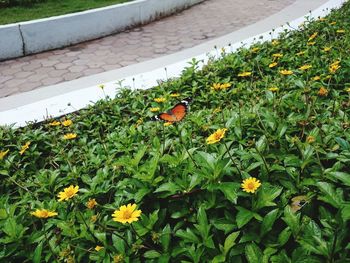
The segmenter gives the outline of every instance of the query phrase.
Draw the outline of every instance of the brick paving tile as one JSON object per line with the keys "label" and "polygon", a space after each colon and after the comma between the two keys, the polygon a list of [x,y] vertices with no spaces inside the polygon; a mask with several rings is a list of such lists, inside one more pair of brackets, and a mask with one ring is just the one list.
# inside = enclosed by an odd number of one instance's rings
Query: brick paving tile
{"label": "brick paving tile", "polygon": [[41,87],[75,79],[86,76],[118,68],[168,54],[191,47],[212,39],[229,33],[260,20],[277,12],[296,1],[294,0],[208,0],[182,12],[155,22],[114,35],[64,48],[6,61],[0,63],[0,97],[3,97]]}

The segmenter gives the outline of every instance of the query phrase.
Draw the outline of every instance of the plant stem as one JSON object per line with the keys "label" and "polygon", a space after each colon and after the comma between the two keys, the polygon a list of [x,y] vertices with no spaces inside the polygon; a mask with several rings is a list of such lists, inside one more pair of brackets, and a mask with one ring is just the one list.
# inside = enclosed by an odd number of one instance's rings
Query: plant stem
{"label": "plant stem", "polygon": [[143,241],[144,244],[153,249],[157,251],[157,252],[161,252],[161,251],[152,245],[147,243],[137,232],[131,223],[130,226],[132,230],[139,239]]}
{"label": "plant stem", "polygon": [[45,225],[44,220],[41,220],[43,225],[44,225],[44,235],[47,242],[49,248],[53,256],[56,260],[58,263],[59,261],[59,260],[56,254],[53,250],[49,242],[48,235],[47,237],[48,228],[47,230],[45,229],[46,223]]}
{"label": "plant stem", "polygon": [[267,173],[269,173],[269,169],[265,158],[264,157],[261,153],[256,146],[257,145],[254,145],[255,149],[259,155],[262,159],[266,170],[267,170]]}
{"label": "plant stem", "polygon": [[240,170],[236,164],[235,165],[234,159],[230,152],[228,147],[227,146],[225,142],[224,145],[226,149],[226,151],[230,157],[231,160],[233,165],[236,169],[241,177],[242,177],[242,174]]}

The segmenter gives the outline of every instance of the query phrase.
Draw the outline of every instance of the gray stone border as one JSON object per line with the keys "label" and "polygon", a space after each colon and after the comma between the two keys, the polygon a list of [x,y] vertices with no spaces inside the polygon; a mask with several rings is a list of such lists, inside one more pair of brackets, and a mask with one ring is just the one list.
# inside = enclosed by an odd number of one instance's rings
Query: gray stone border
{"label": "gray stone border", "polygon": [[182,10],[206,0],[136,0],[131,2],[100,8],[59,16],[0,26],[0,61],[3,60],[63,47],[89,40],[98,38],[122,31],[128,28],[147,23]]}

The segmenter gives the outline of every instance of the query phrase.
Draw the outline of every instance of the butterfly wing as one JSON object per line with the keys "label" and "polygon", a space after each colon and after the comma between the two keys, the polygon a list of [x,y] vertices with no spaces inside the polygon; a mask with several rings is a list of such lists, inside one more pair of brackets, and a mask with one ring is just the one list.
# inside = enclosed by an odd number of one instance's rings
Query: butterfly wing
{"label": "butterfly wing", "polygon": [[171,109],[167,112],[161,113],[158,115],[154,116],[154,119],[157,120],[162,120],[168,122],[177,122],[182,120],[186,115],[188,108],[189,103],[191,100],[192,99],[188,98],[181,101],[181,102],[177,104]]}

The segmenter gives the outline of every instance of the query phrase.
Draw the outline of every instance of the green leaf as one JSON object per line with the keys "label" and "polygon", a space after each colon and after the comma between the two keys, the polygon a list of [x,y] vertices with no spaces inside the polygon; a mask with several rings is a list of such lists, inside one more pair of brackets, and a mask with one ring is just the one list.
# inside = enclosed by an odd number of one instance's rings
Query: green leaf
{"label": "green leaf", "polygon": [[160,253],[154,250],[150,250],[144,253],[144,255],[145,258],[153,259],[154,258],[158,258],[162,255]]}
{"label": "green leaf", "polygon": [[254,206],[255,209],[258,209],[269,206],[275,206],[276,204],[277,203],[271,202],[281,194],[283,188],[281,187],[266,185],[262,185],[262,186],[259,192],[258,193],[257,201],[255,205]]}
{"label": "green leaf", "polygon": [[192,243],[200,243],[199,239],[193,231],[189,228],[187,228],[186,231],[182,230],[183,229],[178,230],[175,234],[176,236],[183,239],[184,241]]}
{"label": "green leaf", "polygon": [[259,247],[253,242],[254,243],[247,244],[245,248],[245,254],[247,259],[249,263],[261,263],[262,256],[263,256],[261,251]]}
{"label": "green leaf", "polygon": [[318,198],[318,199],[330,204],[336,208],[340,208],[341,204],[343,203],[342,196],[339,196],[339,194],[335,192],[334,188],[330,183],[324,182],[317,182],[316,185],[321,191],[323,195],[319,195]]}
{"label": "green leaf", "polygon": [[266,214],[265,216],[262,223],[261,227],[260,236],[262,236],[264,235],[271,230],[273,225],[277,218],[279,211],[279,209],[275,209]]}
{"label": "green leaf", "polygon": [[297,236],[298,233],[300,228],[300,214],[294,213],[289,205],[287,205],[284,210],[284,217],[282,218],[286,223],[292,231],[293,235],[296,236]]}
{"label": "green leaf", "polygon": [[349,173],[339,172],[330,172],[326,174],[329,175],[334,178],[340,181],[345,185],[350,187],[350,175]]}
{"label": "green leaf", "polygon": [[290,228],[288,227],[287,227],[279,234],[278,239],[278,245],[281,247],[283,247],[288,241],[291,235],[291,233],[292,233]]}
{"label": "green leaf", "polygon": [[335,140],[340,146],[343,149],[341,150],[346,150],[350,151],[350,146],[349,142],[345,140],[340,137],[336,137]]}
{"label": "green leaf", "polygon": [[41,257],[43,245],[43,241],[39,243],[34,251],[33,256],[32,262],[35,263],[40,263],[41,261]]}
{"label": "green leaf", "polygon": [[229,251],[236,243],[237,242],[235,242],[240,233],[240,231],[236,231],[238,232],[234,232],[229,235],[225,240],[224,245],[224,255],[226,256]]}
{"label": "green leaf", "polygon": [[171,229],[169,224],[167,224],[163,229],[163,230],[160,237],[160,242],[163,248],[163,250],[167,252],[168,251],[171,238]]}
{"label": "green leaf", "polygon": [[216,185],[215,188],[221,191],[229,201],[235,204],[237,203],[238,194],[237,194],[240,187],[240,185],[239,183],[227,182],[221,182],[221,183]]}
{"label": "green leaf", "polygon": [[345,222],[350,219],[350,204],[347,204],[343,206],[341,210],[341,216],[344,222]]}
{"label": "green leaf", "polygon": [[176,193],[182,189],[179,186],[173,182],[169,182],[161,185],[153,192],[155,193],[164,192],[168,192],[167,195],[167,196],[172,195]]}
{"label": "green leaf", "polygon": [[256,143],[256,147],[260,153],[263,153],[265,150],[267,146],[267,140],[265,135],[264,135],[259,138],[259,139]]}
{"label": "green leaf", "polygon": [[195,226],[201,235],[203,239],[204,240],[206,240],[208,238],[210,229],[210,224],[208,224],[207,216],[205,210],[203,206],[200,206],[198,210],[197,217],[198,226],[197,223]]}
{"label": "green leaf", "polygon": [[246,224],[254,217],[254,213],[246,209],[241,207],[237,207],[237,209],[240,211],[237,214],[236,219],[238,228],[240,228],[244,226]]}
{"label": "green leaf", "polygon": [[264,250],[263,254],[262,263],[269,263],[270,261],[269,262],[270,257],[278,251],[278,249],[270,247],[268,247]]}

